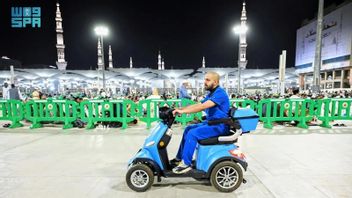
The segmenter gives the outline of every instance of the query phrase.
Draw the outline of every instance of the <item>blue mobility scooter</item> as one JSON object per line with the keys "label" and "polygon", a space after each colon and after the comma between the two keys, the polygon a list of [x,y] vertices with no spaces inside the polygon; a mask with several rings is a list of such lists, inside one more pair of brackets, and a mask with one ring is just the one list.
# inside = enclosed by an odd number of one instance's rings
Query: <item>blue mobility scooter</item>
{"label": "blue mobility scooter", "polygon": [[177,166],[169,162],[167,147],[170,141],[173,132],[171,127],[175,119],[172,113],[173,109],[166,107],[162,107],[159,111],[160,122],[152,129],[151,133],[147,138],[143,146],[128,163],[128,171],[126,175],[126,181],[130,189],[139,192],[143,192],[149,189],[153,185],[155,175],[159,183],[162,177],[191,177],[197,180],[210,180],[211,184],[218,190],[222,192],[231,192],[237,189],[241,184],[247,182],[243,177],[243,173],[247,168],[247,163],[244,155],[234,143],[236,142],[238,137],[243,133],[255,130],[259,119],[258,115],[251,109],[238,109],[232,108],[229,113],[229,118],[219,120],[209,121],[209,125],[214,124],[225,123],[231,126],[229,135],[210,138],[199,141],[196,151],[196,159],[192,164],[192,170],[184,174],[176,174],[172,172],[172,168]]}

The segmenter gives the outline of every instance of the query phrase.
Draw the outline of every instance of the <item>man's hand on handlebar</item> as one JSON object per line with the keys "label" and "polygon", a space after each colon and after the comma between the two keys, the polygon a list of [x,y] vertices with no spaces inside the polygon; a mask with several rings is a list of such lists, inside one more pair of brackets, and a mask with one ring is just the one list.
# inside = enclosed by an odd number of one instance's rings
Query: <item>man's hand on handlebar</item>
{"label": "man's hand on handlebar", "polygon": [[175,117],[176,115],[177,114],[182,114],[183,112],[183,110],[181,109],[176,109],[172,112]]}

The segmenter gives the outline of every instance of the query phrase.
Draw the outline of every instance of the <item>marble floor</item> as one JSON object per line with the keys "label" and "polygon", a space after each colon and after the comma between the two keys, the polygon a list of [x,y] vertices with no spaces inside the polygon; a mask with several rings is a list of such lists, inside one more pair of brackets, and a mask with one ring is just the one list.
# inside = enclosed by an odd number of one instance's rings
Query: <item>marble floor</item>
{"label": "marble floor", "polygon": [[[192,179],[184,179],[166,178],[159,183],[155,182],[151,189],[144,193],[135,193],[126,186],[125,175],[127,171],[127,162],[140,148],[149,132],[144,125],[137,125],[125,130],[117,129],[106,129],[98,128],[93,130],[77,129],[62,130],[59,126],[49,126],[39,129],[31,130],[26,126],[22,128],[14,129],[0,128],[0,197],[33,197],[37,198],[74,197],[185,197],[257,197],[352,197],[352,124],[347,126],[329,129],[317,127],[312,127],[308,130],[300,129],[293,127],[276,127],[272,130],[264,129],[259,126],[257,131],[241,136],[238,144],[247,157],[249,166],[245,176],[248,182],[240,186],[235,192],[229,194],[217,192],[209,183],[196,181]],[[175,133],[168,148],[170,158],[175,155],[182,133],[182,128],[177,125],[174,129]]]}

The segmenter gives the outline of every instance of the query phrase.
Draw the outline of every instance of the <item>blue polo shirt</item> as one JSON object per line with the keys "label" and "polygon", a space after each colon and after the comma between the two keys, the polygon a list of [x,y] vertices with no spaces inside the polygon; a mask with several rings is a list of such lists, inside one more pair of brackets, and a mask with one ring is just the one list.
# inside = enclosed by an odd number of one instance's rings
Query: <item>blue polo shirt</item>
{"label": "blue polo shirt", "polygon": [[210,100],[216,104],[215,106],[207,109],[205,109],[206,117],[207,120],[213,120],[217,119],[226,118],[228,117],[229,107],[230,109],[230,103],[229,98],[225,90],[219,86],[218,87],[207,95],[201,102],[202,103],[207,102],[205,101]]}

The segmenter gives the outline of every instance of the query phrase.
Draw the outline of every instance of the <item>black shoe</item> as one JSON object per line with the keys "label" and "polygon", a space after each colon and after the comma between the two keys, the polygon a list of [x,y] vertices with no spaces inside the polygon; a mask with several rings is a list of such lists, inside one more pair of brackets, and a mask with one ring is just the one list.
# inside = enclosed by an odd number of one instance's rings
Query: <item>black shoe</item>
{"label": "black shoe", "polygon": [[181,160],[176,158],[175,158],[171,160],[170,161],[170,165],[174,166],[178,166],[180,164]]}

